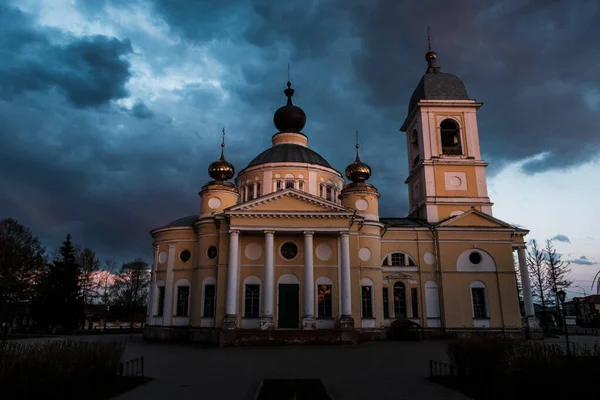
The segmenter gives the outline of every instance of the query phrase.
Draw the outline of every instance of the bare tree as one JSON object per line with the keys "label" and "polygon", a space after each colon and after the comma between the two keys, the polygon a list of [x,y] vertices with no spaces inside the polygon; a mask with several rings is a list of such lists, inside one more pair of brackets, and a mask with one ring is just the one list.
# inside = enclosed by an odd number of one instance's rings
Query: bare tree
{"label": "bare tree", "polygon": [[546,254],[546,265],[548,277],[548,284],[552,292],[553,298],[553,303],[555,304],[558,316],[559,308],[558,292],[571,286],[573,281],[568,278],[571,272],[570,263],[561,260],[561,255],[557,253],[557,252],[553,245],[551,240],[546,240],[546,246],[545,250]]}
{"label": "bare tree", "polygon": [[113,285],[113,293],[115,297],[116,304],[125,306],[130,310],[131,320],[131,329],[133,329],[135,311],[137,308],[146,304],[150,279],[150,271],[147,263],[140,258],[138,258],[133,261],[122,265],[120,273],[116,277],[115,283]]}
{"label": "bare tree", "polygon": [[110,305],[112,302],[113,286],[118,269],[116,260],[113,258],[104,261],[104,265],[101,272],[98,273],[98,291],[99,297],[103,305]]}
{"label": "bare tree", "polygon": [[78,249],[76,251],[76,257],[80,270],[80,285],[84,304],[90,304],[98,295],[98,290],[97,273],[100,268],[100,262],[91,248]]}
{"label": "bare tree", "polygon": [[540,247],[535,239],[529,241],[529,245],[527,251],[527,261],[530,280],[531,284],[532,296],[538,298],[542,307],[542,326],[545,326],[547,321],[546,314],[546,306],[550,287],[548,279],[548,271],[546,265],[546,253],[544,249]]}

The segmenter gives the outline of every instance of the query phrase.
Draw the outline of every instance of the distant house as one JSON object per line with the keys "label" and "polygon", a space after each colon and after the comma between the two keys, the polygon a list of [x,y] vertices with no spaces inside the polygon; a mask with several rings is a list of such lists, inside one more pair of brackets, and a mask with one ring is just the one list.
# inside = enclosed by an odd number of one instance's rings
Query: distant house
{"label": "distant house", "polygon": [[575,316],[577,319],[577,325],[585,327],[600,327],[600,295],[591,295],[589,296],[573,298],[571,302],[564,302],[565,312],[566,316]]}

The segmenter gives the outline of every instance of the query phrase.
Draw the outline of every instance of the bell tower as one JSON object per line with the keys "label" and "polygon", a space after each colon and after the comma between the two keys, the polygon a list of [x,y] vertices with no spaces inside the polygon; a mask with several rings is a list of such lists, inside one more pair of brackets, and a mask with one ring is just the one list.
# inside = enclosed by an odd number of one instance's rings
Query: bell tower
{"label": "bell tower", "polygon": [[410,216],[432,222],[437,222],[462,213],[473,208],[492,216],[492,204],[488,196],[485,169],[487,165],[481,158],[478,133],[476,112],[483,104],[468,97],[464,84],[456,75],[441,72],[436,64],[437,54],[431,49],[431,43],[425,57],[428,64],[427,69],[410,98],[408,115],[400,130],[406,133],[407,142],[409,174],[405,182],[409,188]]}

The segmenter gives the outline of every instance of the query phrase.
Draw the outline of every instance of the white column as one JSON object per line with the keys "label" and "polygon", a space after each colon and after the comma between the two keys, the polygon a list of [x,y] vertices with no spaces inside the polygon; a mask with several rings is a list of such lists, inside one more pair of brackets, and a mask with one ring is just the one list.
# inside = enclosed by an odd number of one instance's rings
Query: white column
{"label": "white column", "polygon": [[253,187],[253,199],[255,199],[259,196],[257,196],[257,192],[258,186],[256,181],[255,180]]}
{"label": "white column", "polygon": [[265,254],[264,277],[263,311],[263,316],[272,318],[274,314],[274,231],[265,231]]}
{"label": "white column", "polygon": [[521,283],[523,295],[525,309],[525,313],[527,317],[535,315],[534,307],[527,265],[526,255],[524,246],[517,249],[518,255],[519,268],[521,277]]}
{"label": "white column", "polygon": [[159,250],[159,246],[155,244],[154,249],[154,255],[152,268],[151,273],[151,278],[149,294],[148,299],[146,324],[151,325],[153,316],[155,314],[154,307],[155,309],[156,286],[156,273],[158,265]]}
{"label": "white column", "polygon": [[351,286],[350,263],[350,257],[349,234],[348,232],[343,232],[340,234],[341,242],[341,270],[342,312],[342,318],[352,316],[351,301]]}
{"label": "white column", "polygon": [[173,309],[172,303],[173,291],[173,271],[175,259],[176,244],[169,244],[168,247],[169,248],[167,270],[165,287],[164,316],[163,325],[169,326],[172,324],[171,321]]}
{"label": "white column", "polygon": [[314,283],[314,274],[313,251],[313,236],[314,232],[304,232],[304,272],[303,277],[304,289],[303,293],[304,301],[304,318],[314,319],[314,300],[315,296]]}
{"label": "white column", "polygon": [[239,259],[238,249],[239,249],[239,230],[230,230],[229,249],[228,261],[227,280],[226,307],[226,316],[237,316],[238,312],[238,299]]}

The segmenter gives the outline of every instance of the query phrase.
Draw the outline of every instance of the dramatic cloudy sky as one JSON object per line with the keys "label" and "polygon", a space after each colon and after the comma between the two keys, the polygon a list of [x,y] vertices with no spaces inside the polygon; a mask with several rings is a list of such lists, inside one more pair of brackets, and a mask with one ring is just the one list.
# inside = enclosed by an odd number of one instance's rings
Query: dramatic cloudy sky
{"label": "dramatic cloudy sky", "polygon": [[530,238],[553,238],[560,252],[572,262],[578,285],[589,292],[591,280],[600,266],[598,196],[600,137],[596,122],[600,104],[600,52],[595,45],[599,34],[600,7],[597,0],[400,1],[352,0],[309,1],[81,0],[0,0],[0,217],[12,216],[33,229],[51,250],[70,232],[76,243],[94,248],[102,257],[116,256],[121,260],[151,254],[150,229],[181,216],[197,213],[199,189],[207,180],[206,166],[217,157],[220,128],[227,128],[227,157],[240,169],[271,143],[273,111],[284,102],[283,90],[290,62],[297,102],[308,114],[306,129],[310,145],[341,171],[352,160],[354,129],[361,130],[364,160],[374,167],[373,182],[382,193],[382,215],[403,217],[407,212],[407,191],[403,182],[407,174],[405,140],[399,129],[405,117],[410,95],[425,69],[426,27],[430,25],[441,68],[463,78],[470,96],[485,103],[478,116],[483,156],[488,162],[490,192],[497,217],[531,230]]}

